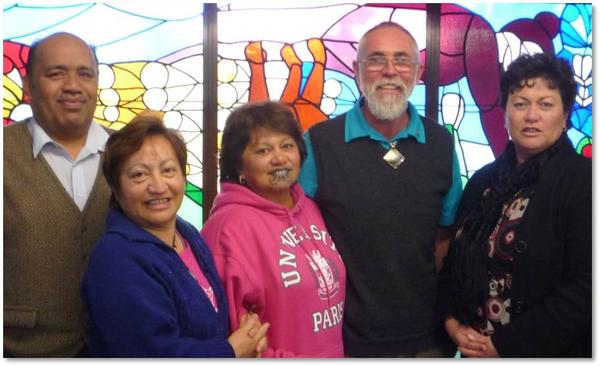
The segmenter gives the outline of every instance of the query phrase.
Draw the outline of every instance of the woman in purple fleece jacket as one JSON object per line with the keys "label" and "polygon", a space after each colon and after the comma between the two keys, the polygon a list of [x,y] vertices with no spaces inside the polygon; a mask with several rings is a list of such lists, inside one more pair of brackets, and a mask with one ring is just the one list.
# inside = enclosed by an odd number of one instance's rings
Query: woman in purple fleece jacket
{"label": "woman in purple fleece jacket", "polygon": [[91,254],[89,264],[83,280],[83,297],[88,310],[89,344],[92,357],[249,357],[260,355],[265,350],[268,322],[262,325],[255,314],[240,314],[242,321],[230,335],[228,329],[228,305],[210,251],[194,227],[175,215],[182,202],[185,183],[186,151],[185,144],[174,130],[165,128],[157,116],[149,114],[137,117],[108,140],[103,157],[103,172],[113,192],[106,231]]}
{"label": "woman in purple fleece jacket", "polygon": [[202,233],[211,249],[229,301],[230,324],[234,330],[243,320],[237,315],[246,309],[258,313],[263,320],[271,324],[268,335],[269,343],[263,357],[343,357],[342,323],[345,301],[345,268],[316,205],[296,182],[302,161],[306,155],[306,150],[297,121],[287,106],[277,102],[250,103],[235,110],[228,118],[223,132],[220,165],[221,171],[221,190],[215,201],[210,217],[203,227]]}

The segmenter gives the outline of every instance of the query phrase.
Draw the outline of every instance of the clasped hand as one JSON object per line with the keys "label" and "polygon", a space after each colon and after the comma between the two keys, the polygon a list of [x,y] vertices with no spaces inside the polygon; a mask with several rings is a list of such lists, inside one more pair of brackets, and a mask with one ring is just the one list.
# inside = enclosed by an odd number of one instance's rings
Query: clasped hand
{"label": "clasped hand", "polygon": [[267,339],[266,335],[270,324],[268,323],[261,324],[258,315],[254,313],[245,313],[240,316],[240,323],[239,328],[232,333],[228,339],[229,342],[234,350],[236,357],[261,357],[262,353],[267,349]]}
{"label": "clasped hand", "polygon": [[455,318],[451,317],[445,321],[445,326],[448,333],[462,355],[469,357],[500,357],[492,341],[490,336],[483,335],[470,326],[460,324]]}

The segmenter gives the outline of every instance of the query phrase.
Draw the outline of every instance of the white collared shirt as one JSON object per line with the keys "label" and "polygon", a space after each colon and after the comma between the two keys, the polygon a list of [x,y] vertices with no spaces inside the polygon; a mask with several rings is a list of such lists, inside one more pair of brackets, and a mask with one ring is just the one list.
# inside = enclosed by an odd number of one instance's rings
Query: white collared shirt
{"label": "white collared shirt", "polygon": [[101,155],[108,139],[109,135],[99,124],[92,122],[88,131],[86,142],[84,146],[75,160],[73,160],[65,148],[60,144],[52,140],[34,118],[29,118],[26,123],[33,140],[33,156],[36,160],[41,153],[67,192],[74,201],[81,211],[83,211],[98,173]]}

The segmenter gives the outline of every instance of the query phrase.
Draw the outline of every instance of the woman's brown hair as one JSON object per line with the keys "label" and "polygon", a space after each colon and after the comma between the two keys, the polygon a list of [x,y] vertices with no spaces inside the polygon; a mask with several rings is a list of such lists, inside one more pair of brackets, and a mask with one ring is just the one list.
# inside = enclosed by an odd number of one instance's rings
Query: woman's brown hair
{"label": "woman's brown hair", "polygon": [[108,140],[103,154],[102,171],[112,191],[110,202],[110,207],[119,207],[114,194],[120,190],[119,177],[124,163],[141,148],[143,144],[149,137],[162,136],[168,140],[174,151],[183,174],[185,174],[187,162],[187,151],[184,140],[175,129],[165,127],[161,116],[156,112],[143,112],[132,119],[126,126],[112,134]]}

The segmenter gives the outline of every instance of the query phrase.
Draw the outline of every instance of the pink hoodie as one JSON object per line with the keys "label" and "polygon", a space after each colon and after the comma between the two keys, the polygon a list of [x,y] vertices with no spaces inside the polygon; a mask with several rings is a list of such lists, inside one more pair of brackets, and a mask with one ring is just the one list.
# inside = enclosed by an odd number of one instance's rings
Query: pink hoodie
{"label": "pink hoodie", "polygon": [[230,183],[222,183],[210,215],[201,232],[213,253],[218,271],[228,297],[231,329],[237,329],[239,322],[239,314],[251,310],[259,315],[261,320],[271,324],[268,333],[268,348],[262,357],[308,357],[312,358],[343,357],[342,328],[342,318],[345,302],[345,267],[326,228],[322,217],[315,203],[306,196],[298,184],[293,185],[291,191],[296,206],[289,210],[258,195],[244,186]]}

